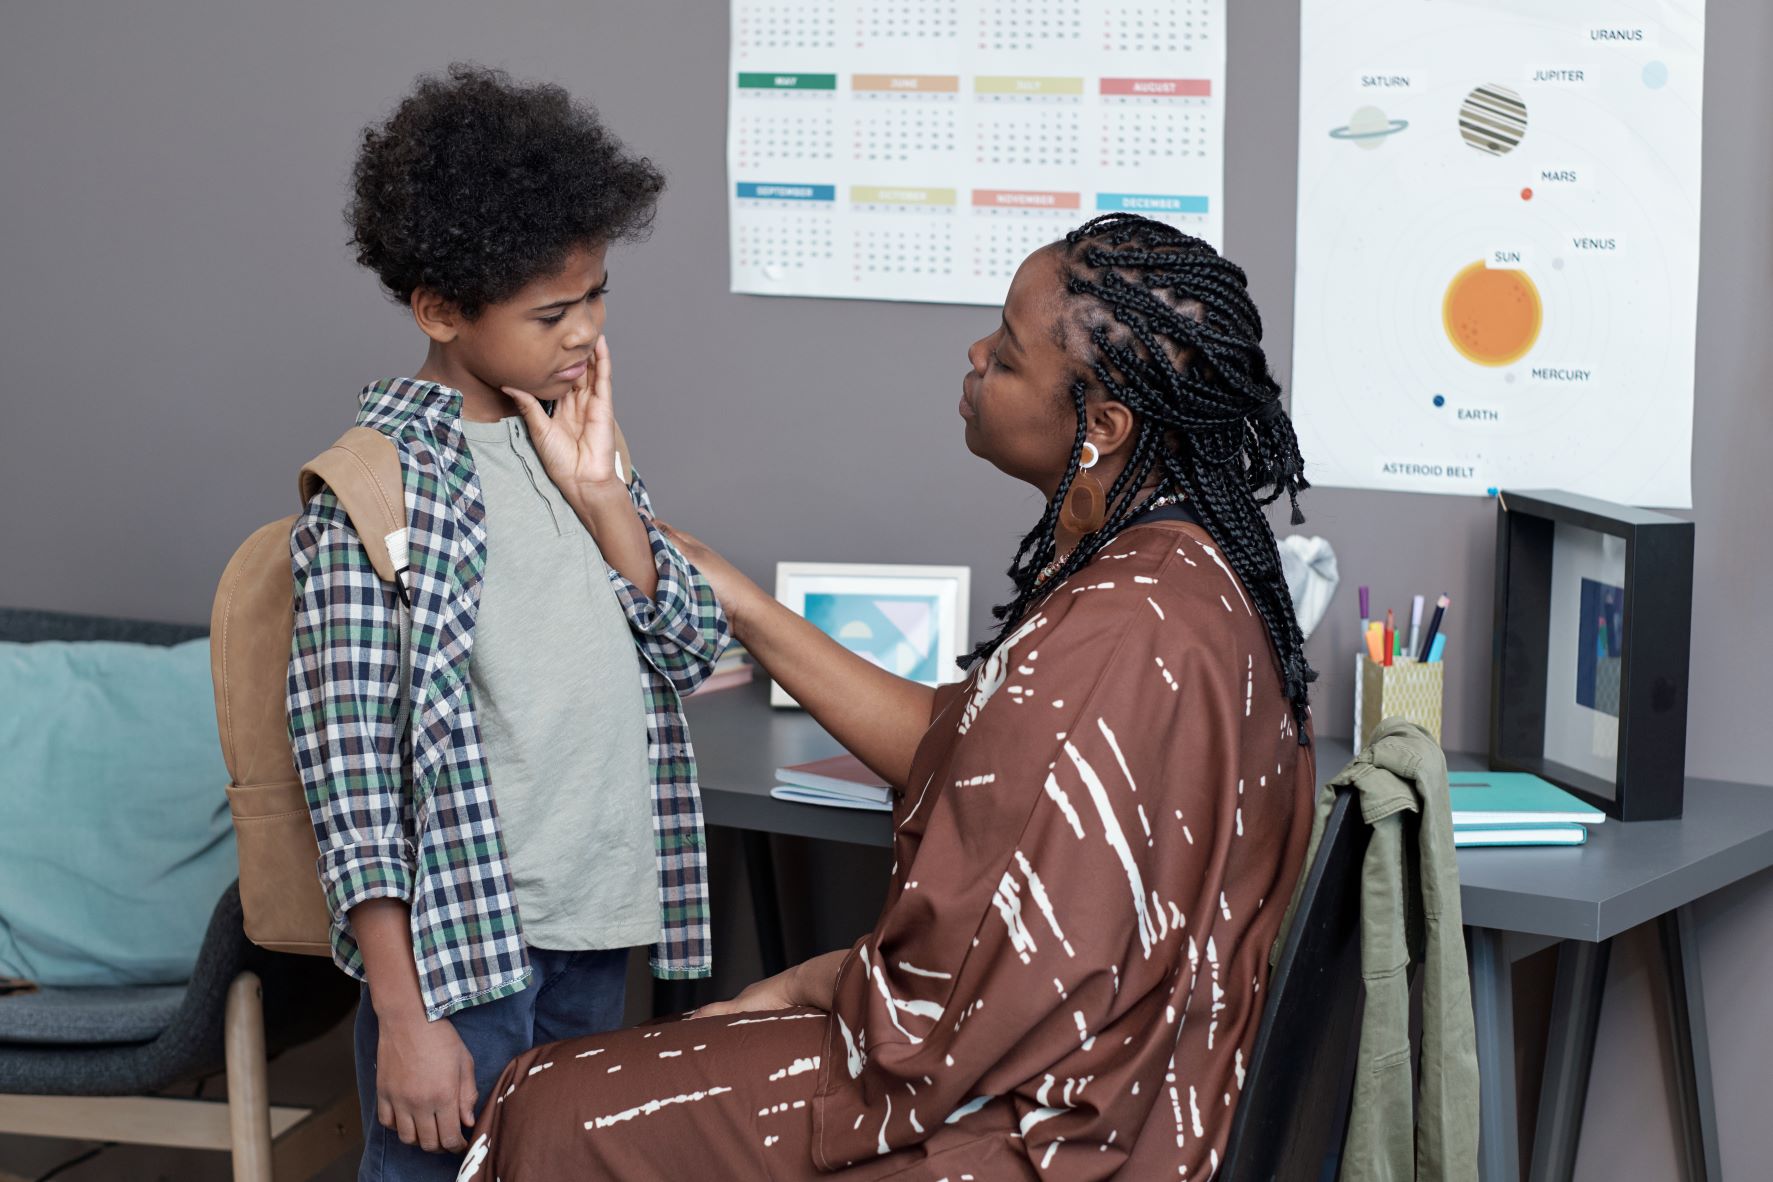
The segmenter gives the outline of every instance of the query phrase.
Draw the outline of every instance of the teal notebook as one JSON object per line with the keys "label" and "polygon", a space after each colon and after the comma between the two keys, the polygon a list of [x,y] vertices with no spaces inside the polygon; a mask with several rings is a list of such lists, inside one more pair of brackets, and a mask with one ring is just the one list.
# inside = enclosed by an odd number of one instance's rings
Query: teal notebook
{"label": "teal notebook", "polygon": [[1454,847],[1501,846],[1569,846],[1585,844],[1588,832],[1584,825],[1572,823],[1537,823],[1520,825],[1466,825],[1454,828]]}
{"label": "teal notebook", "polygon": [[1449,772],[1453,826],[1537,823],[1600,823],[1606,818],[1603,812],[1537,776],[1528,773],[1484,772]]}

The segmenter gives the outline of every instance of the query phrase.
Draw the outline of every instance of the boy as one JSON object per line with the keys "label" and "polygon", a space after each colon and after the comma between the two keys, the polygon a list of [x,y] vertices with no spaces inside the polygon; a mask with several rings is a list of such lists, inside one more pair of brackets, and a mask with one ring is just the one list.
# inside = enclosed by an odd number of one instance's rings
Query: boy
{"label": "boy", "polygon": [[291,736],[320,844],[319,872],[333,913],[334,957],[364,985],[355,1036],[365,1136],[359,1180],[453,1179],[464,1137],[505,1062],[531,1046],[619,1025],[628,947],[651,943],[654,974],[681,979],[709,974],[705,861],[694,762],[678,697],[703,681],[727,639],[726,623],[705,580],[654,526],[645,488],[619,455],[603,326],[607,245],[645,234],[664,180],[648,161],[627,154],[590,111],[557,87],[518,85],[500,73],[460,64],[420,82],[386,122],[364,132],[348,214],[357,255],[428,337],[427,358],[415,375],[365,388],[356,422],[390,435],[401,455],[408,527],[401,587],[382,584],[331,492],[312,498],[292,533],[296,621],[288,689]]}

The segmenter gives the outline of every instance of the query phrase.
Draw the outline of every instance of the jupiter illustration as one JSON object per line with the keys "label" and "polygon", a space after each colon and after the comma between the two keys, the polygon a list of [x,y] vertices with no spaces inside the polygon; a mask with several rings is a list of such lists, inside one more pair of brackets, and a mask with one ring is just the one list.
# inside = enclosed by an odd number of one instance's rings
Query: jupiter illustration
{"label": "jupiter illustration", "polygon": [[1469,146],[1487,154],[1500,156],[1511,152],[1521,141],[1527,131],[1527,108],[1520,95],[1511,89],[1493,84],[1478,86],[1468,94],[1459,110],[1459,126],[1462,137]]}

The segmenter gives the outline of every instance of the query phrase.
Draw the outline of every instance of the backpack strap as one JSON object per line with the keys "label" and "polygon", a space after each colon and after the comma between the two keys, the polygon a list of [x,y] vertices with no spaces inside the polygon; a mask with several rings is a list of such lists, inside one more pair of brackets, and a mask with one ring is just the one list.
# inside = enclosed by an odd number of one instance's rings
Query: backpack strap
{"label": "backpack strap", "polygon": [[615,457],[616,474],[625,486],[633,484],[633,470],[630,452],[620,426],[615,424],[614,431]]}
{"label": "backpack strap", "polygon": [[399,451],[390,437],[371,427],[352,427],[330,447],[301,468],[298,487],[304,505],[323,487],[330,488],[350,518],[378,577],[394,584],[404,602],[411,603],[405,576],[408,568],[407,525],[403,479]]}

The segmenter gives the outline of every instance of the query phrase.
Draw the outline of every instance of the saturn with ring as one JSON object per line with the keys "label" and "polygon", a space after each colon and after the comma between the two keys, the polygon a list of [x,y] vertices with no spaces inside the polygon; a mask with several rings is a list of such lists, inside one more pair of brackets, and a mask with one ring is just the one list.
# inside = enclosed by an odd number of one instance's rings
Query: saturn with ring
{"label": "saturn with ring", "polygon": [[1345,126],[1331,129],[1329,135],[1333,138],[1355,141],[1362,148],[1370,150],[1380,147],[1385,139],[1409,127],[1408,121],[1403,119],[1389,119],[1381,109],[1371,106],[1364,106],[1353,112]]}

